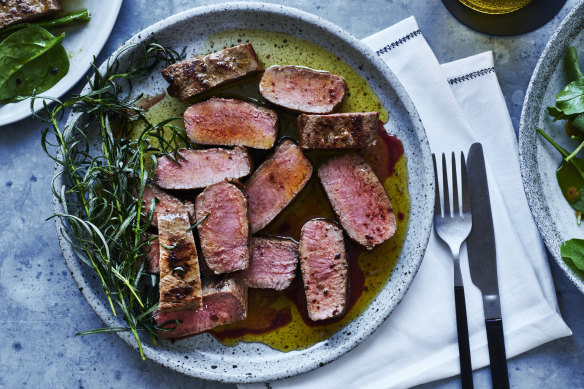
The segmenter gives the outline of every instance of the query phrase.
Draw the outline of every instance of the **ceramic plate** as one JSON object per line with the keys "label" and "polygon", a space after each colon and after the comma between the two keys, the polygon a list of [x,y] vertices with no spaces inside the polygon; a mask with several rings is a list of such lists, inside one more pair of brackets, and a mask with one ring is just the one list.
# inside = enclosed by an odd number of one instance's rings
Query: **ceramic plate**
{"label": "ceramic plate", "polygon": [[568,46],[575,46],[579,52],[580,58],[584,58],[584,2],[580,2],[568,15],[548,43],[537,64],[529,85],[523,107],[519,135],[520,160],[524,186],[529,204],[539,230],[550,252],[558,264],[577,287],[584,293],[584,279],[581,272],[565,263],[560,254],[560,246],[563,241],[573,238],[584,239],[584,226],[577,226],[574,212],[562,195],[555,176],[557,168],[561,161],[561,156],[551,145],[536,132],[536,128],[540,127],[567,149],[573,150],[577,145],[565,134],[563,121],[553,122],[547,112],[546,107],[555,105],[555,97],[568,82],[563,67],[563,59]]}
{"label": "ceramic plate", "polygon": [[[153,40],[181,51],[185,47],[187,56],[211,50],[208,37],[215,32],[237,29],[258,29],[284,32],[315,43],[333,52],[359,72],[364,77],[390,113],[387,125],[403,142],[407,161],[411,207],[410,221],[406,235],[404,247],[392,276],[385,287],[362,315],[326,340],[305,349],[284,353],[258,343],[241,343],[233,347],[224,346],[208,333],[175,342],[164,341],[156,348],[146,344],[144,351],[147,357],[179,372],[205,379],[228,382],[261,382],[289,377],[321,366],[337,358],[357,345],[374,331],[394,310],[405,294],[422,260],[431,228],[433,197],[433,179],[429,147],[423,127],[411,101],[397,79],[381,61],[357,39],[337,26],[315,16],[292,8],[262,3],[228,3],[219,5],[197,8],[172,16],[138,33],[128,43],[148,42]],[[113,317],[103,298],[100,285],[90,276],[90,270],[76,259],[69,245],[60,234],[60,243],[67,263],[88,302],[108,326],[125,325]],[[167,86],[156,69],[142,85],[135,84],[136,92],[148,92],[152,95],[157,94]],[[134,348],[135,343],[131,335],[127,333],[117,334]],[[56,166],[57,180],[61,179],[58,166]],[[55,208],[58,213],[60,207],[57,202]],[[57,231],[63,227],[57,222]]]}
{"label": "ceramic plate", "polygon": [[[66,12],[82,9],[88,9],[92,18],[87,24],[65,29],[66,36],[62,43],[70,58],[70,68],[67,74],[57,84],[47,91],[43,92],[42,95],[56,97],[60,97],[78,82],[88,70],[94,57],[98,55],[110,34],[122,4],[122,0],[108,0],[108,7],[103,7],[103,0],[84,0],[80,1],[64,0],[62,4]],[[30,98],[16,103],[0,105],[0,126],[15,122],[31,115]],[[42,108],[42,101],[38,100],[35,104],[35,111]]]}

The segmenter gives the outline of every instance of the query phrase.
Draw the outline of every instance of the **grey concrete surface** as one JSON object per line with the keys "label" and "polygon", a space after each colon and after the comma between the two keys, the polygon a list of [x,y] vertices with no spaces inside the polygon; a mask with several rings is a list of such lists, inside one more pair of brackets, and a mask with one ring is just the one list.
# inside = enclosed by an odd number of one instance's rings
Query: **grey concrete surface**
{"label": "grey concrete surface", "polygon": [[[0,295],[3,301],[0,312],[0,388],[42,387],[71,388],[138,388],[142,387],[205,388],[234,388],[234,386],[203,381],[183,376],[151,362],[143,362],[134,351],[114,335],[75,337],[76,332],[103,326],[101,322],[85,302],[69,273],[60,252],[53,223],[45,220],[52,214],[50,185],[53,164],[40,147],[41,124],[31,119],[0,128],[0,215],[2,222],[0,229]],[[568,0],[560,14],[539,30],[521,36],[505,38],[489,36],[475,32],[462,25],[449,14],[440,1],[404,0],[371,0],[366,2],[343,0],[279,0],[273,2],[296,7],[328,19],[361,38],[412,15],[416,17],[423,33],[442,63],[488,50],[495,53],[497,71],[514,125],[518,127],[523,98],[534,66],[548,39],[576,0]],[[584,388],[584,298],[552,262],[551,266],[562,314],[574,333],[572,337],[554,341],[515,358],[509,362],[512,388]],[[216,3],[212,1],[167,0],[154,2],[149,0],[125,0],[112,34],[99,58],[99,62],[136,32],[153,23],[176,12],[200,5]],[[420,388],[460,388],[457,377],[424,385]],[[487,368],[474,373],[477,388],[490,388],[490,376]]]}

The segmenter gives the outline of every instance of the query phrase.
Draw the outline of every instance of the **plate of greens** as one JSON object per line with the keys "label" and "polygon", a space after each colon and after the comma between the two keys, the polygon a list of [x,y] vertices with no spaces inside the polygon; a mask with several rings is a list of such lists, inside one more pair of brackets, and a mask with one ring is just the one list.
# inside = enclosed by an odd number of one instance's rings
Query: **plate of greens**
{"label": "plate of greens", "polygon": [[578,288],[584,293],[584,227],[582,223],[584,208],[584,118],[584,76],[581,71],[584,57],[584,2],[580,2],[569,14],[549,41],[538,62],[531,80],[524,102],[519,133],[519,143],[520,159],[523,181],[528,201],[537,225],[548,249],[557,263]]}
{"label": "plate of greens", "polygon": [[[59,98],[84,76],[93,61],[104,45],[113,27],[121,6],[122,0],[111,0],[106,8],[100,0],[71,1],[73,0],[51,1],[40,5],[36,2],[30,1],[24,3],[30,3],[28,10],[22,2],[9,0],[0,5],[0,67],[3,71],[0,75],[0,127],[27,117],[42,107],[42,99],[37,100],[32,108],[30,96],[34,94]],[[31,9],[39,14],[38,18],[28,19]]]}

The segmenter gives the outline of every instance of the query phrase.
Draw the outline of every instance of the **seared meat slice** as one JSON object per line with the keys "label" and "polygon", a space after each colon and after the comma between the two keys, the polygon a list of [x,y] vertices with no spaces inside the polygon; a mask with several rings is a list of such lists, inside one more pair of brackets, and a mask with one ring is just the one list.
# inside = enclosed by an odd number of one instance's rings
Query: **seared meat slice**
{"label": "seared meat slice", "polygon": [[288,288],[295,276],[298,260],[298,244],[294,241],[290,239],[274,238],[252,238],[252,256],[249,268],[242,272],[242,277],[250,288],[257,288],[281,290]]}
{"label": "seared meat slice", "polygon": [[274,111],[254,104],[239,100],[218,98],[214,97],[206,101],[192,105],[184,112],[184,117],[187,135],[193,143],[207,145],[246,146],[259,149],[268,149],[272,148],[276,139],[278,117]]}
{"label": "seared meat slice", "polygon": [[159,186],[168,189],[194,189],[203,188],[212,184],[220,182],[226,179],[235,179],[243,177],[251,173],[251,161],[248,153],[246,149],[242,147],[237,147],[231,150],[227,149],[215,148],[200,150],[195,150],[181,149],[180,153],[185,159],[178,158],[179,165],[166,156],[159,157],[155,175]]}
{"label": "seared meat slice", "polygon": [[347,304],[348,290],[348,267],[344,239],[342,230],[330,222],[323,220],[311,220],[302,226],[299,247],[300,264],[306,297],[308,313],[311,320],[315,321],[337,317],[344,312]]}
{"label": "seared meat slice", "polygon": [[62,11],[61,2],[58,0],[0,0],[0,29],[18,23],[30,22],[37,19],[48,18],[54,16],[57,12]]}
{"label": "seared meat slice", "polygon": [[[155,317],[156,322],[160,325],[171,320],[179,320],[182,322],[174,331],[168,332],[159,332],[159,335],[164,338],[180,338],[199,333],[213,328],[220,325],[227,324],[243,320],[247,314],[247,288],[239,275],[234,276],[205,284],[203,288],[203,304],[201,309],[197,310],[185,310],[165,313],[159,312]],[[167,327],[174,328],[174,322]]]}
{"label": "seared meat slice", "polygon": [[299,147],[291,141],[285,141],[277,147],[273,155],[261,164],[246,183],[246,192],[249,199],[251,233],[255,233],[267,225],[287,206],[304,187],[311,177],[313,168],[309,161],[305,157]]}
{"label": "seared meat slice", "polygon": [[333,112],[339,108],[348,89],[344,79],[340,76],[299,66],[285,65],[287,66],[270,66],[264,73],[260,82],[260,92],[264,98],[272,103],[291,110],[308,113],[325,114]]}
{"label": "seared meat slice", "polygon": [[366,113],[345,113],[326,115],[300,115],[297,120],[300,147],[304,149],[339,149],[362,148],[373,146],[376,144],[379,119],[379,112],[368,112]]}
{"label": "seared meat slice", "polygon": [[248,202],[246,196],[236,185],[225,181],[208,187],[195,199],[197,221],[207,217],[198,227],[198,231],[201,245],[202,255],[208,267],[216,274],[228,273],[245,269],[249,266],[250,256],[250,235],[248,213]]}
{"label": "seared meat slice", "polygon": [[193,202],[187,201],[182,201],[166,192],[155,185],[151,184],[146,184],[142,199],[142,207],[141,214],[146,217],[150,209],[151,202],[153,198],[157,199],[155,206],[155,213],[152,220],[151,225],[157,226],[157,215],[161,213],[188,213],[191,219],[194,217],[195,211]]}
{"label": "seared meat slice", "polygon": [[190,226],[188,213],[162,213],[158,215],[159,249],[160,256],[159,261],[160,275],[159,290],[160,294],[159,307],[160,312],[190,309],[200,309],[202,302],[202,289],[197,252],[192,232],[187,230]]}
{"label": "seared meat slice", "polygon": [[396,228],[396,220],[390,200],[383,186],[371,168],[359,155],[345,155],[329,160],[319,168],[318,175],[333,208],[346,232],[353,240],[371,250],[375,246],[385,241],[394,235]]}
{"label": "seared meat slice", "polygon": [[169,95],[184,100],[211,89],[256,73],[263,69],[251,44],[247,43],[210,54],[201,58],[196,57],[173,64],[162,71],[162,75],[170,85],[168,89]]}

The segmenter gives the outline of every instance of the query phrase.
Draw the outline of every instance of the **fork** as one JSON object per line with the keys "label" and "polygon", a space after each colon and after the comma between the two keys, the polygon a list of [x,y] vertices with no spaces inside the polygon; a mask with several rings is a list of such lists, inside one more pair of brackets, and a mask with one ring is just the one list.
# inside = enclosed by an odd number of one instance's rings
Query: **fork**
{"label": "fork", "polygon": [[450,248],[454,261],[454,282],[455,304],[462,388],[473,388],[473,380],[466,309],[464,289],[460,265],[460,249],[462,244],[466,239],[471,231],[472,221],[467,173],[464,155],[462,151],[460,160],[462,213],[460,211],[458,189],[458,177],[456,173],[456,159],[453,151],[452,156],[452,183],[453,213],[450,208],[449,185],[446,160],[446,155],[442,154],[443,201],[444,209],[442,213],[436,157],[432,154],[435,180],[434,226],[437,234]]}

